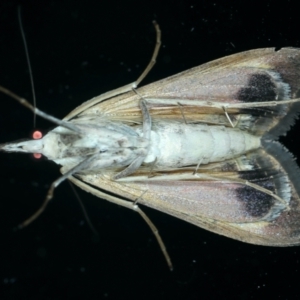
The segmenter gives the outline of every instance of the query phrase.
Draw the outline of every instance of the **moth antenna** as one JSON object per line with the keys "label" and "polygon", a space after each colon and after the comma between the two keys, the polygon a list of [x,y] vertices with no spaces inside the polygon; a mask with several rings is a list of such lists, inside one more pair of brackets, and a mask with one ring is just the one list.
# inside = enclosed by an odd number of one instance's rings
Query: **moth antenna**
{"label": "moth antenna", "polygon": [[156,32],[156,43],[152,57],[146,68],[140,76],[136,81],[132,83],[132,87],[134,90],[147,75],[153,67],[155,65],[158,54],[161,44],[161,31],[157,22],[153,20],[153,24],[155,28]]}
{"label": "moth antenna", "polygon": [[53,182],[50,187],[48,191],[45,199],[41,206],[34,214],[19,225],[19,229],[26,227],[36,219],[43,213],[51,199],[53,198],[55,188],[61,183],[69,177],[75,173],[85,168],[89,165],[91,161],[99,155],[99,153],[95,153],[87,158],[64,174]]}
{"label": "moth antenna", "polygon": [[94,235],[99,236],[99,234],[98,232],[93,225],[89,217],[85,207],[79,195],[74,187],[74,186],[69,180],[68,182],[80,205],[85,219],[87,223]]}
{"label": "moth antenna", "polygon": [[[28,66],[30,79],[31,86],[32,90],[33,102],[34,107],[36,107],[36,100],[35,89],[34,85],[33,74],[31,66],[28,48],[25,33],[23,27],[21,15],[21,7],[19,4],[18,9],[18,18],[21,34],[25,51],[26,55],[26,58]],[[33,121],[34,127],[36,127],[36,115],[34,112]]]}
{"label": "moth antenna", "polygon": [[30,102],[7,89],[1,86],[0,87],[0,91],[5,94],[19,102],[22,105],[26,107],[37,115],[53,123],[66,128],[79,134],[81,134],[81,130],[78,127],[71,123],[61,120],[46,113],[33,106]]}

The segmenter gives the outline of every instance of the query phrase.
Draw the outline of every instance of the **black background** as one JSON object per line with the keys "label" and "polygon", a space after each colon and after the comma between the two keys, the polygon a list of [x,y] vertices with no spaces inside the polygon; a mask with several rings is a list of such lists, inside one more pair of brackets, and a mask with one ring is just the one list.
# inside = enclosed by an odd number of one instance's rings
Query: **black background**
{"label": "black background", "polygon": [[[0,299],[235,299],[260,299],[268,297],[275,299],[299,299],[299,273],[300,247],[273,248],[244,244],[206,231],[161,213],[145,208],[144,210],[159,229],[173,261],[174,271],[170,272],[151,232],[141,218],[133,212],[78,191],[99,234],[97,239],[86,224],[79,205],[68,183],[64,183],[56,190],[54,199],[42,216],[24,230],[13,230],[17,225],[29,216],[39,207],[51,182],[59,176],[59,167],[48,160],[35,161],[30,155],[0,153]],[[162,29],[162,47],[155,67],[143,83],[143,85],[223,56],[255,48],[292,46],[296,47],[300,45],[298,1],[183,1],[35,1],[27,0],[22,6],[22,15],[33,71],[38,107],[55,116],[61,118],[78,105],[95,96],[135,80],[149,61],[155,40],[155,34],[151,21],[156,19]],[[17,1],[2,1],[0,3],[0,84],[32,101],[28,70],[17,18]],[[33,129],[32,113],[8,97],[0,95],[0,143],[28,137]],[[282,141],[297,157],[300,148],[298,143],[299,121]],[[38,117],[36,126],[46,130],[54,126]]]}

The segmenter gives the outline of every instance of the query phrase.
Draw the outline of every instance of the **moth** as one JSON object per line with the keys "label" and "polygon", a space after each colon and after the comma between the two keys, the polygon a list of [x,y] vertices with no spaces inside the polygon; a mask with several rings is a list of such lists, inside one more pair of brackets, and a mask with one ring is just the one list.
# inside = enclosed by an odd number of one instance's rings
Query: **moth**
{"label": "moth", "polygon": [[170,266],[171,261],[156,228],[139,207],[140,204],[150,207],[219,234],[248,243],[270,246],[291,246],[300,244],[300,215],[299,186],[300,171],[292,156],[285,147],[278,142],[279,136],[284,135],[293,124],[300,110],[299,90],[300,86],[300,50],[295,48],[283,48],[278,51],[272,48],[256,49],[224,57],[140,88],[136,87],[154,65],[160,44],[160,31],[156,23],[157,41],[152,59],[146,70],[136,82],[103,94],[84,103],[68,114],[63,120],[59,120],[32,107],[30,103],[1,86],[1,91],[14,98],[40,115],[59,125],[41,139],[0,144],[1,151],[14,152],[40,153],[61,166],[62,176],[52,184],[42,208],[22,224],[27,225],[41,213],[53,195],[54,188],[67,179],[82,189],[98,197],[137,211],[152,229]]}

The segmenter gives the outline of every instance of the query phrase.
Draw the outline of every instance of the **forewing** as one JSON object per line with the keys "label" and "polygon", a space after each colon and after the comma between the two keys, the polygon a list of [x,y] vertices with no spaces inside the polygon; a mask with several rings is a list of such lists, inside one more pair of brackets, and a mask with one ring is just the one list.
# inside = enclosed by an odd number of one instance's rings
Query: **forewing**
{"label": "forewing", "polygon": [[[101,95],[84,103],[73,111],[65,118],[66,120],[76,117],[99,115],[107,119],[134,122],[141,122],[141,114],[138,101],[142,98],[146,100],[153,120],[157,118],[165,118],[182,120],[183,113],[187,122],[201,122],[231,126],[222,109],[226,108],[236,127],[248,130],[257,135],[262,135],[269,131],[274,138],[284,133],[289,129],[299,108],[297,104],[288,104],[255,108],[251,107],[230,108],[230,104],[246,104],[287,100],[298,98],[300,85],[300,50],[295,48],[284,48],[278,51],[272,48],[265,48],[239,53],[216,60],[140,88],[135,92],[121,92],[129,87],[123,87]],[[210,103],[218,103],[221,105],[216,107]],[[198,105],[196,101],[202,101],[202,105]],[[278,124],[279,120],[283,120],[279,127]]]}

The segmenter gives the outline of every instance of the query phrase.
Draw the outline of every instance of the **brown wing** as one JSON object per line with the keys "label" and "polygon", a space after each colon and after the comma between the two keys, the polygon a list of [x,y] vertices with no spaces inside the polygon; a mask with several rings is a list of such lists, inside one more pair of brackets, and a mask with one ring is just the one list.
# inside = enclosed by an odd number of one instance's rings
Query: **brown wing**
{"label": "brown wing", "polygon": [[[92,192],[88,184],[104,191],[103,198],[108,193],[117,195],[121,198],[133,201],[137,199],[143,204],[217,233],[250,243],[279,246],[300,244],[300,232],[299,183],[300,173],[290,154],[278,143],[270,141],[287,131],[299,109],[299,104],[286,103],[274,106],[272,103],[297,98],[299,93],[300,63],[300,50],[287,48],[277,51],[270,49],[258,49],[237,54],[217,60],[138,89],[138,95],[133,92],[126,92],[117,96],[115,91],[96,97],[72,112],[67,118],[88,118],[98,114],[109,120],[119,120],[133,125],[137,122],[141,122],[141,114],[138,103],[142,96],[147,101],[153,122],[158,118],[163,119],[171,118],[183,122],[182,113],[189,122],[201,122],[230,126],[222,108],[227,109],[230,118],[238,128],[249,131],[262,137],[263,148],[235,160],[207,165],[199,169],[198,178],[192,176],[192,169],[168,170],[155,174],[154,179],[148,178],[148,171],[140,170],[122,182],[115,182],[110,180],[112,173],[107,171],[102,174],[78,176],[86,185],[88,191]],[[257,107],[257,103],[266,102],[262,107]],[[242,104],[237,108],[231,104]],[[219,103],[219,105],[210,105],[210,103]]]}
{"label": "brown wing", "polygon": [[[88,192],[91,187],[102,191],[104,200],[107,194],[113,194],[122,199],[133,201],[139,199],[139,203],[179,218],[211,231],[239,240],[250,243],[273,246],[286,246],[300,244],[300,214],[299,185],[295,186],[296,178],[300,178],[300,173],[291,156],[279,143],[274,143],[271,149],[260,149],[237,159],[204,166],[198,170],[198,177],[192,175],[194,169],[185,169],[164,171],[154,174],[154,177],[148,178],[149,170],[141,170],[130,177],[126,178],[121,182],[111,181],[111,174],[81,175],[77,176],[86,184]],[[257,189],[256,186],[266,189],[269,193]],[[251,182],[253,186],[246,185],[246,181]],[[279,200],[272,196],[272,193],[281,199]],[[211,179],[207,180],[208,175]]]}
{"label": "brown wing", "polygon": [[[300,50],[293,48],[284,48],[278,51],[272,48],[265,48],[239,53],[210,62],[138,89],[138,94],[131,91],[119,94],[122,88],[103,94],[84,103],[69,114],[66,119],[72,118],[79,115],[100,115],[111,120],[141,122],[141,115],[138,103],[141,98],[146,99],[153,119],[158,118],[169,118],[182,120],[182,112],[189,122],[205,122],[211,124],[225,124],[230,125],[224,114],[223,107],[228,105],[228,113],[237,127],[249,130],[258,135],[262,135],[272,129],[272,136],[277,137],[287,131],[292,123],[296,113],[299,109],[299,105],[289,104],[256,108],[252,107],[235,109],[230,108],[230,104],[237,103],[246,104],[293,99],[299,97],[300,59]],[[210,107],[211,102],[220,103],[220,107]],[[196,101],[202,101],[202,105],[198,105]],[[277,121],[283,119],[279,127]]]}

